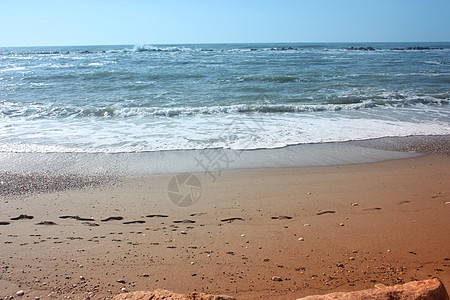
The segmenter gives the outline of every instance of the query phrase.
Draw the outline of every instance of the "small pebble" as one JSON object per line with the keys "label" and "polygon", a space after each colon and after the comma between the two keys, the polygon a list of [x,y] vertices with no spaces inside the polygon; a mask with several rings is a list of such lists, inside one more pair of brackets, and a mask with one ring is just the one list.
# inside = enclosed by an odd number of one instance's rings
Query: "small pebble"
{"label": "small pebble", "polygon": [[355,258],[354,257],[350,257],[349,260],[355,260]]}
{"label": "small pebble", "polygon": [[86,279],[82,276],[78,277],[81,279],[79,280],[84,280]]}
{"label": "small pebble", "polygon": [[122,287],[121,290],[121,292],[128,292],[126,288],[124,287]]}
{"label": "small pebble", "polygon": [[311,224],[304,224],[305,228],[307,226],[311,226]]}
{"label": "small pebble", "polygon": [[344,226],[345,224],[344,223],[340,223],[339,226]]}
{"label": "small pebble", "polygon": [[187,232],[185,231],[181,231],[181,234],[187,234]]}
{"label": "small pebble", "polygon": [[24,291],[22,290],[20,290],[16,292],[16,295],[19,296],[23,296],[24,295]]}
{"label": "small pebble", "polygon": [[357,203],[353,203],[350,205],[355,206],[359,206],[359,204]]}
{"label": "small pebble", "polygon": [[305,238],[301,237],[297,239],[300,241],[304,241],[304,239]]}
{"label": "small pebble", "polygon": [[278,276],[274,276],[270,279],[273,281],[282,281],[284,280],[280,277]]}
{"label": "small pebble", "polygon": [[245,237],[245,234],[241,234],[241,237]]}

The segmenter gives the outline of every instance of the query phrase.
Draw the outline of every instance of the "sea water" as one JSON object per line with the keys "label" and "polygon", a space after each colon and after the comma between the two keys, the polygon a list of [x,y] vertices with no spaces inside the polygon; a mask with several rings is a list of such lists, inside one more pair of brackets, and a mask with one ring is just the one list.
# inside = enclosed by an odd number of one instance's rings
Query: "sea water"
{"label": "sea water", "polygon": [[431,43],[293,44],[228,44],[103,46],[0,48],[0,152],[127,153],[182,149],[271,149],[290,145],[366,139],[389,136],[432,135],[450,134],[450,43]]}

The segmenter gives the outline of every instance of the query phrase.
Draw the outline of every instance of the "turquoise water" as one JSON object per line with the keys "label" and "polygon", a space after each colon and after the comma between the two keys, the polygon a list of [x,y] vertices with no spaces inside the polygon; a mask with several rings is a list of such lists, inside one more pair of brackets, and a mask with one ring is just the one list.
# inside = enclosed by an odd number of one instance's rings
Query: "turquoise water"
{"label": "turquoise water", "polygon": [[420,44],[394,43],[368,43],[364,44],[260,44],[101,46],[29,48],[0,48],[0,151],[15,152],[135,152],[182,149],[226,148],[239,149],[274,148],[295,144],[364,139],[376,137],[450,133],[450,43]]}

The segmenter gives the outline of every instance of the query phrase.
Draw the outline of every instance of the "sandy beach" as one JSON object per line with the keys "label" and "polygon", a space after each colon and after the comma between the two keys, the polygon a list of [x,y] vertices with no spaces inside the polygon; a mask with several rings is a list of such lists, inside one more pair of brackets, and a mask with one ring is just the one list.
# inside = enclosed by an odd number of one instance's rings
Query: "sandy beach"
{"label": "sandy beach", "polygon": [[345,299],[450,300],[450,191],[450,0],[418,1],[203,1],[0,1],[0,85],[0,300],[169,300],[291,299],[296,300]]}
{"label": "sandy beach", "polygon": [[[101,299],[111,297],[124,291],[152,290],[162,288],[181,293],[196,291],[234,296],[240,299],[289,299],[314,294],[365,289],[380,283],[386,285],[437,277],[448,287],[450,283],[450,171],[448,149],[445,145],[433,154],[379,162],[308,167],[237,169],[215,173],[215,180],[203,172],[192,173],[202,181],[193,205],[185,207],[177,206],[168,195],[173,174],[128,176],[100,181],[86,179],[77,186],[75,177],[66,178],[67,186],[56,183],[46,191],[45,178],[35,191],[26,188],[21,192],[2,189],[0,217],[0,296],[6,298],[23,289],[23,298],[58,299]],[[2,173],[2,185],[6,186],[6,178],[14,182],[18,177],[9,173],[9,177]],[[21,177],[25,182],[31,178]]]}

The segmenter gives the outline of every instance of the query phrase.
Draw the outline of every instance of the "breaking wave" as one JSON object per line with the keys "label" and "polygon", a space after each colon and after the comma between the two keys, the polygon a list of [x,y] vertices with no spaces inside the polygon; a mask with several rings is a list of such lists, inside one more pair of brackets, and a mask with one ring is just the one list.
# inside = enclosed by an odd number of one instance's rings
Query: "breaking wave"
{"label": "breaking wave", "polygon": [[418,97],[420,98],[392,99],[354,101],[351,99],[340,99],[333,102],[335,103],[307,104],[240,104],[221,106],[207,106],[191,107],[187,106],[181,107],[144,107],[133,104],[125,106],[119,104],[108,106],[79,108],[81,107],[63,107],[42,105],[22,106],[15,104],[2,103],[0,117],[4,118],[8,117],[43,118],[66,117],[114,117],[119,118],[142,117],[178,117],[200,115],[266,113],[297,113],[312,112],[335,111],[368,109],[381,106],[402,107],[412,107],[420,105],[430,106],[443,105],[448,105],[450,100],[431,97]]}

